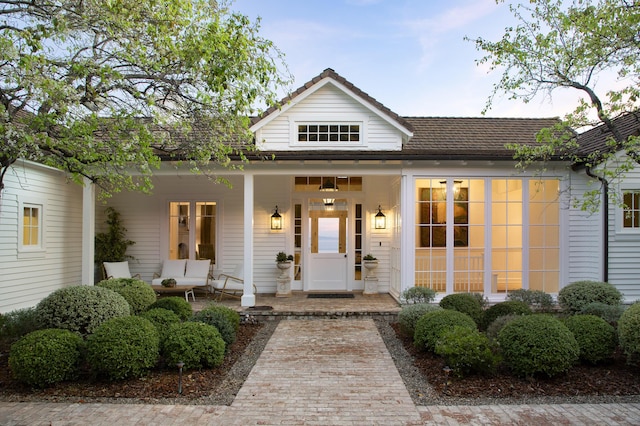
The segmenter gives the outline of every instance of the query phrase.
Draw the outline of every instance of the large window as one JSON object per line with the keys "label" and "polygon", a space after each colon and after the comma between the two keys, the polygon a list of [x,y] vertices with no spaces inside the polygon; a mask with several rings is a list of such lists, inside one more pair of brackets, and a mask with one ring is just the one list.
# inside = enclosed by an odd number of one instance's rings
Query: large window
{"label": "large window", "polygon": [[217,206],[215,202],[195,201],[188,202],[169,202],[169,259],[209,259],[216,264],[216,224]]}

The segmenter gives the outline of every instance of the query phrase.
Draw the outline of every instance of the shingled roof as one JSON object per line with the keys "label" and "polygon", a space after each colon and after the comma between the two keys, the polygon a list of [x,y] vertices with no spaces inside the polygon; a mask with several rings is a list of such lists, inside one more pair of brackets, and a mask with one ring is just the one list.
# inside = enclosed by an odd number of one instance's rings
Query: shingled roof
{"label": "shingled roof", "polygon": [[[607,126],[603,124],[578,135],[578,141],[582,155],[591,153],[602,152],[607,152],[614,148],[607,145],[607,141],[611,139],[613,135]],[[613,120],[613,124],[617,127],[621,135],[625,140],[631,136],[640,136],[640,111],[625,114]]]}

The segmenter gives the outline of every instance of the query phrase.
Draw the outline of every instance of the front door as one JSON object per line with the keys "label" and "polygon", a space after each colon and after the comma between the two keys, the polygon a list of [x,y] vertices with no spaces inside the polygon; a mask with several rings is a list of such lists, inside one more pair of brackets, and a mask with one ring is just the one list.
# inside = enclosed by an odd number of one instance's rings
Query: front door
{"label": "front door", "polygon": [[347,210],[320,209],[316,210],[312,208],[309,212],[310,249],[309,258],[309,284],[307,290],[312,291],[348,291],[347,263],[348,265],[347,248]]}

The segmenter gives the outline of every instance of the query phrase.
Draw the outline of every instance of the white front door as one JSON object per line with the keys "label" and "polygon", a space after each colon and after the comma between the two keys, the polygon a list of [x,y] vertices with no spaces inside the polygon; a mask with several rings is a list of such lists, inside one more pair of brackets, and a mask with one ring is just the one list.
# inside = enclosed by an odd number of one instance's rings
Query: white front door
{"label": "white front door", "polygon": [[309,278],[308,291],[348,291],[348,280],[347,231],[347,210],[309,210],[310,249],[309,258]]}

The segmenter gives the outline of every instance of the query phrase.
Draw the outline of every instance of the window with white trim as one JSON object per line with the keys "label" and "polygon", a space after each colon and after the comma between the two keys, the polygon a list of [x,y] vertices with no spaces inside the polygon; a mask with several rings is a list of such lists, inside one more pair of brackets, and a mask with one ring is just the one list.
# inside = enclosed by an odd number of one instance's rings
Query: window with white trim
{"label": "window with white trim", "polygon": [[41,204],[23,202],[21,205],[21,217],[19,241],[20,241],[19,246],[22,251],[36,251],[44,249],[43,240],[43,205]]}
{"label": "window with white trim", "polygon": [[361,142],[361,125],[353,123],[302,123],[297,126],[297,142]]}
{"label": "window with white trim", "polygon": [[640,190],[634,190],[632,191],[627,191],[623,193],[623,197],[624,207],[622,211],[623,215],[623,228],[628,229],[640,229]]}

